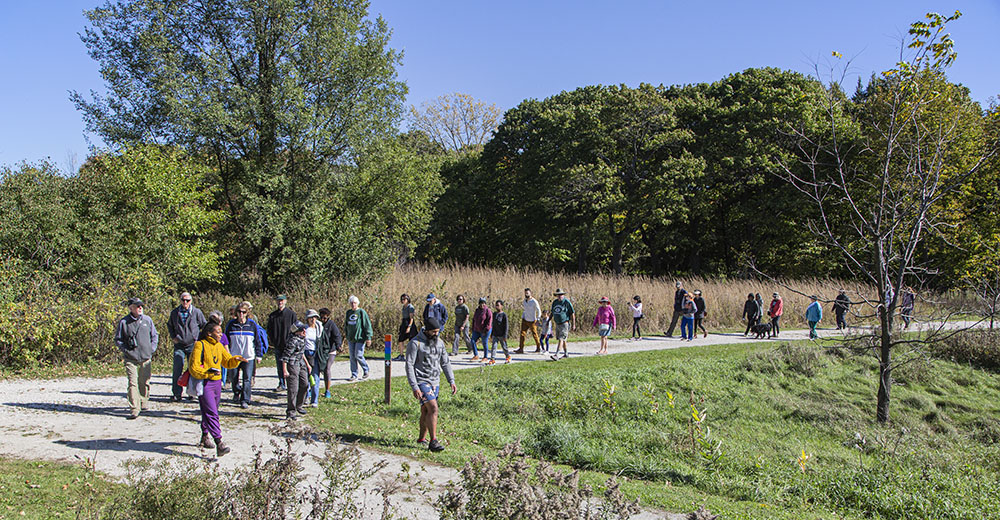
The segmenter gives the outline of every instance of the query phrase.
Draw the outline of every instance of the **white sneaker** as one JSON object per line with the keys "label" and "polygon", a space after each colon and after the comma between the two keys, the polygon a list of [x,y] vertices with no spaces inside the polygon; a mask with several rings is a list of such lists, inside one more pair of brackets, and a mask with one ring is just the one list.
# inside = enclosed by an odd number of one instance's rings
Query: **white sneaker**
{"label": "white sneaker", "polygon": [[315,402],[310,404],[310,407],[317,408],[319,406],[318,402]]}

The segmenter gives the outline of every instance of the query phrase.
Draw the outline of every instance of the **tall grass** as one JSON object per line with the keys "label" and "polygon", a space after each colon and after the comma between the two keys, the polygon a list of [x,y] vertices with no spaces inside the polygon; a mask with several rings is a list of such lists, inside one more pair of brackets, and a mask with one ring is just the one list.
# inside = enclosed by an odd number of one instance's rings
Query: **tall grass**
{"label": "tall grass", "polygon": [[[805,295],[816,294],[823,299],[832,300],[840,287],[850,288],[853,300],[858,292],[870,292],[846,281],[830,279],[781,280],[776,283],[753,280],[715,279],[695,277],[665,278],[595,274],[581,275],[512,268],[498,269],[452,265],[408,265],[396,269],[380,282],[353,288],[334,283],[319,289],[301,288],[288,293],[290,306],[301,316],[309,308],[330,307],[337,319],[347,310],[347,297],[355,293],[372,318],[376,334],[394,334],[400,320],[399,296],[408,293],[420,314],[426,295],[432,291],[452,312],[457,294],[463,294],[472,308],[480,296],[492,303],[499,298],[507,303],[506,309],[516,330],[525,288],[530,288],[545,310],[550,307],[555,289],[562,288],[577,310],[578,334],[591,334],[590,325],[601,297],[606,296],[611,300],[619,321],[619,330],[629,331],[632,315],[628,305],[634,295],[642,297],[645,317],[642,323],[645,334],[661,334],[669,324],[673,308],[674,283],[679,280],[688,291],[701,290],[708,309],[705,325],[710,330],[733,330],[742,328],[741,313],[748,293],[761,293],[767,306],[773,292],[780,292],[784,301],[784,323],[789,327],[805,326],[803,317],[809,298],[783,289],[788,286]],[[228,309],[237,299],[210,292],[200,297],[199,304],[202,309]],[[245,297],[255,305],[255,313],[264,319],[273,307],[270,294],[253,294]],[[831,312],[828,323],[834,322]],[[828,312],[831,304],[824,304]]]}

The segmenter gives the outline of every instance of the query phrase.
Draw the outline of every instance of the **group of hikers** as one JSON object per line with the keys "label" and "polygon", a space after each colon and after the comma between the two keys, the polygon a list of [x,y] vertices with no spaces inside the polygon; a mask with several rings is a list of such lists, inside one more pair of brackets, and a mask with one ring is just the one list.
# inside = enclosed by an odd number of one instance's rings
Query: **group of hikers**
{"label": "group of hikers", "polygon": [[[349,296],[342,331],[327,308],[306,310],[304,323],[288,305],[287,296],[279,294],[263,328],[255,319],[251,302],[243,301],[231,307],[228,322],[218,310],[206,316],[194,305],[191,293],[183,292],[178,306],[171,310],[167,325],[173,348],[171,401],[197,398],[202,416],[200,447],[215,449],[220,457],[231,450],[223,443],[218,409],[224,389],[231,389],[233,402],[244,408],[251,406],[257,367],[269,350],[276,356],[278,384],[274,391],[287,393],[286,417],[291,420],[307,413],[306,406],[318,406],[321,379],[325,398],[329,398],[335,357],[345,349],[349,355],[350,382],[369,378],[370,369],[363,355],[373,339],[372,321],[356,296]],[[511,328],[503,300],[495,300],[491,309],[486,298],[479,298],[475,311],[469,309],[464,295],[457,295],[452,329],[454,334],[450,352],[441,336],[449,319],[448,309],[430,292],[419,325],[409,295],[401,295],[402,314],[395,345],[400,354],[395,360],[405,361],[407,379],[421,407],[419,442],[435,452],[445,448],[436,439],[440,377],[443,372],[454,394],[457,390],[450,361],[464,343],[474,363],[496,364],[496,347],[499,343],[506,364],[512,362],[507,340]],[[149,405],[150,362],[159,342],[159,335],[140,298],[127,300],[129,312],[116,326],[115,341],[123,355],[128,383],[127,396],[130,412],[127,419],[136,419]],[[550,307],[544,310],[529,288],[524,289],[519,344],[515,354],[523,354],[529,332],[535,343],[535,353],[548,353],[553,362],[568,357],[567,338],[576,327],[576,310],[563,289],[555,289]],[[692,341],[699,330],[707,338],[703,321],[708,315],[706,301],[700,289],[690,293],[677,281],[671,322],[664,336],[671,338],[679,320],[682,340]],[[760,336],[762,326],[769,336],[778,336],[785,305],[776,291],[766,308],[759,292],[748,294],[741,317],[747,324],[744,337],[753,331]],[[608,353],[608,338],[617,328],[617,318],[609,298],[601,297],[592,324],[601,339],[597,355]],[[810,339],[817,339],[816,327],[824,313],[817,297],[813,295],[805,313]],[[636,295],[628,303],[633,319],[631,340],[643,340],[640,322],[644,316],[641,296]],[[846,328],[845,316],[851,304],[843,289],[832,303],[838,329]],[[914,293],[908,287],[901,296],[901,314],[907,327],[913,314]],[[549,340],[554,336],[557,342],[554,350],[550,350]]]}

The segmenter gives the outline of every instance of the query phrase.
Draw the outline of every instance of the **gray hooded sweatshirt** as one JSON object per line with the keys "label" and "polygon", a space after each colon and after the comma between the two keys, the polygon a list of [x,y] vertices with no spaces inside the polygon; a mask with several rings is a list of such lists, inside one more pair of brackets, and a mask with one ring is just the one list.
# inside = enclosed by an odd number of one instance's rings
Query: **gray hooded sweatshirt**
{"label": "gray hooded sweatshirt", "polygon": [[424,331],[422,331],[408,343],[406,353],[406,371],[408,381],[412,389],[417,389],[420,383],[426,383],[435,388],[439,386],[440,375],[443,371],[449,383],[454,383],[454,375],[450,363],[448,351],[444,342],[438,337],[435,343],[429,343]]}

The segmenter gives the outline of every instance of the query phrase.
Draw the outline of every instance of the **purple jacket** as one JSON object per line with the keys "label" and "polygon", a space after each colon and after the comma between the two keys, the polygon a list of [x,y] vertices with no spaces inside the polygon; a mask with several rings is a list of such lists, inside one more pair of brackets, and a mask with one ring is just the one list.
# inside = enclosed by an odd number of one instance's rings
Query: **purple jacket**
{"label": "purple jacket", "polygon": [[610,324],[612,329],[616,329],[616,316],[612,307],[609,304],[608,306],[599,306],[593,321],[593,326],[597,326],[600,324]]}
{"label": "purple jacket", "polygon": [[472,320],[472,331],[484,334],[492,328],[492,311],[488,308],[477,307]]}

